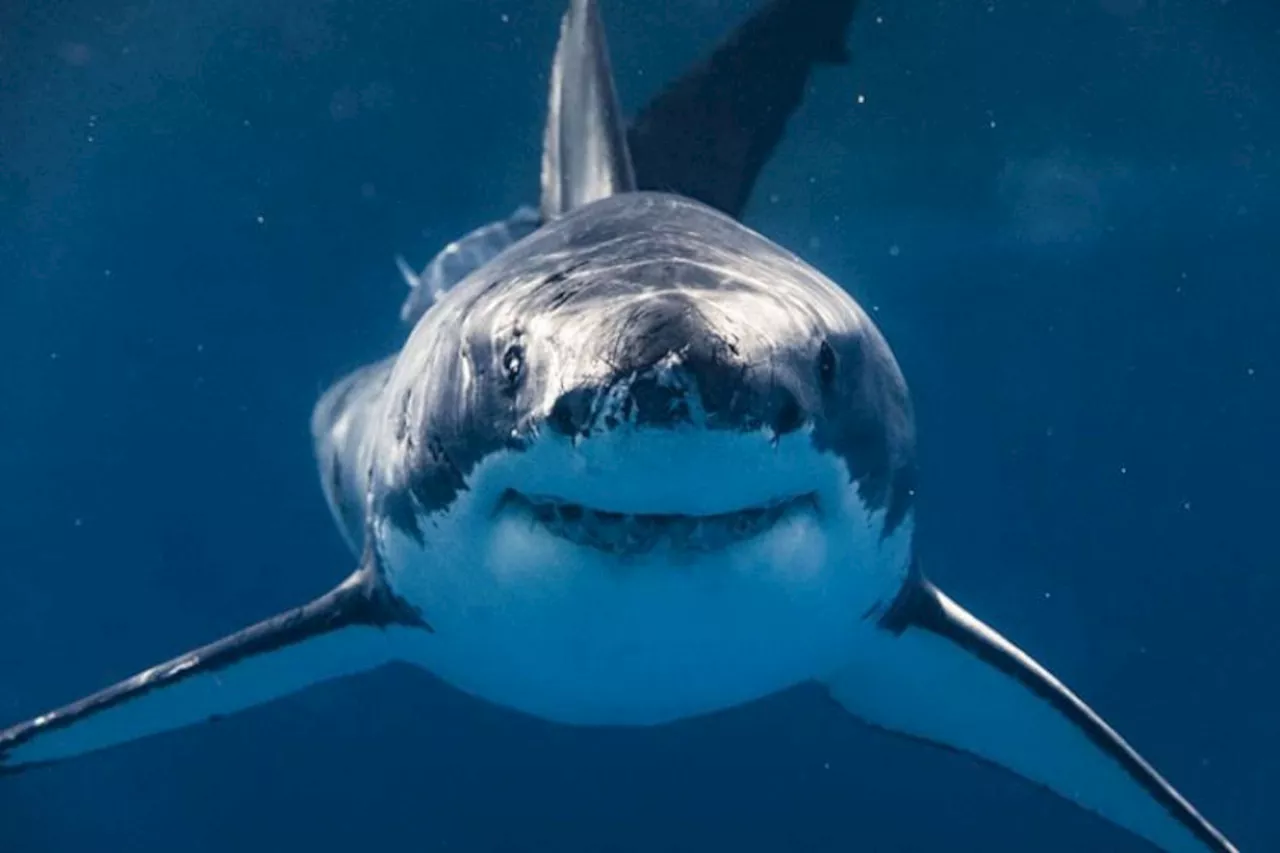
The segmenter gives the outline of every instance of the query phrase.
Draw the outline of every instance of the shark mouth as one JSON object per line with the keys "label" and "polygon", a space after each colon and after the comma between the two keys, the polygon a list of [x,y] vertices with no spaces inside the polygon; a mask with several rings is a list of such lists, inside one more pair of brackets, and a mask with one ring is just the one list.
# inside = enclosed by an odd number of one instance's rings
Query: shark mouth
{"label": "shark mouth", "polygon": [[641,555],[664,546],[676,551],[702,552],[719,550],[759,536],[776,526],[782,519],[796,512],[817,511],[817,497],[812,494],[796,496],[724,513],[704,515],[625,513],[597,509],[551,497],[524,495],[509,489],[503,497],[500,508],[527,517],[531,523],[564,540],[615,555]]}

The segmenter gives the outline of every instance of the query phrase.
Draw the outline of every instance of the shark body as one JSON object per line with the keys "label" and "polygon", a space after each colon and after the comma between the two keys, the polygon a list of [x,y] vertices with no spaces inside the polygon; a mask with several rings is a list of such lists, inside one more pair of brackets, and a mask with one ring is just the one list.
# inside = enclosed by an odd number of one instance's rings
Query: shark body
{"label": "shark body", "polygon": [[[667,90],[628,128],[621,119],[598,9],[592,0],[571,0],[554,62],[543,159],[541,205],[477,235],[472,260],[411,296],[403,314],[413,328],[400,352],[336,382],[315,407],[312,428],[325,496],[359,566],[339,587],[311,602],[0,733],[0,773],[46,764],[255,706],[316,683],[398,661],[416,664],[475,697],[550,720],[574,725],[653,725],[730,708],[801,684],[819,681],[853,717],[888,731],[966,752],[1071,799],[1168,853],[1220,853],[1236,849],[1090,708],[1034,660],[930,584],[916,559],[914,422],[907,385],[888,344],[856,301],[822,273],[738,221],[750,190],[815,62],[837,62],[853,3],[777,0],[743,25],[710,61]],[[754,80],[775,110],[725,98]]]}

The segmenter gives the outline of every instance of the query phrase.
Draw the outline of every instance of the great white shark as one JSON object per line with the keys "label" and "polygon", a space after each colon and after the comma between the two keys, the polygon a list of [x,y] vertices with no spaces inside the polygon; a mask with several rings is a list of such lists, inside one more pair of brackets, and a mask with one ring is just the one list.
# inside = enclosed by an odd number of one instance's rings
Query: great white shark
{"label": "great white shark", "polygon": [[840,62],[853,0],[776,0],[750,19],[707,61],[660,94],[629,128],[622,119],[595,0],[570,0],[552,67],[539,207],[478,231],[440,260],[472,259],[411,296],[403,315],[413,326],[400,352],[338,381],[318,402],[311,422],[325,496],[359,566],[340,586],[314,600],[0,733],[0,772],[12,773],[240,711],[324,681],[398,661],[418,665],[473,696],[549,720],[572,725],[655,725],[729,708],[816,681],[854,717],[872,726],[970,754],[1055,792],[1170,853],[1220,853],[1237,849],[1099,716],[1040,664],[928,582],[915,551],[914,423],[908,387],[886,340],[854,298],[813,267],[738,221],[752,185],[815,63]]}

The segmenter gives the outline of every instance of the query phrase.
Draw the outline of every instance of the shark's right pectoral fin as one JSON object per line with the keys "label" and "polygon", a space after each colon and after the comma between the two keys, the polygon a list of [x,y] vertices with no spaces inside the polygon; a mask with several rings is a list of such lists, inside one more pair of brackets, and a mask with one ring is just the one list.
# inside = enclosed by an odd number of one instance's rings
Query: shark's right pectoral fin
{"label": "shark's right pectoral fin", "polygon": [[400,630],[429,630],[422,620],[381,585],[371,571],[362,569],[333,591],[308,604],[259,623],[155,667],[90,696],[0,732],[0,775],[90,752],[219,717],[265,703],[323,681],[372,669],[395,658],[393,632]]}
{"label": "shark's right pectoral fin", "polygon": [[832,695],[850,713],[875,727],[963,752],[1016,773],[1142,837],[1167,853],[1235,853],[1236,849],[1115,732],[1100,717],[1035,661],[922,579],[913,580],[848,667],[825,681]]}

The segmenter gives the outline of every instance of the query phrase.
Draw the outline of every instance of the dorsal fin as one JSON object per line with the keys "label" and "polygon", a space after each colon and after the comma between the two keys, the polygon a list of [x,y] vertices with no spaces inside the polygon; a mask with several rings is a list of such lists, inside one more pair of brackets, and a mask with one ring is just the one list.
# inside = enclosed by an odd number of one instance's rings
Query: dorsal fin
{"label": "dorsal fin", "polygon": [[561,33],[552,68],[542,167],[541,214],[546,221],[592,201],[635,189],[635,178],[626,140],[625,127],[614,84],[605,36],[596,0],[572,0],[562,22]]}

